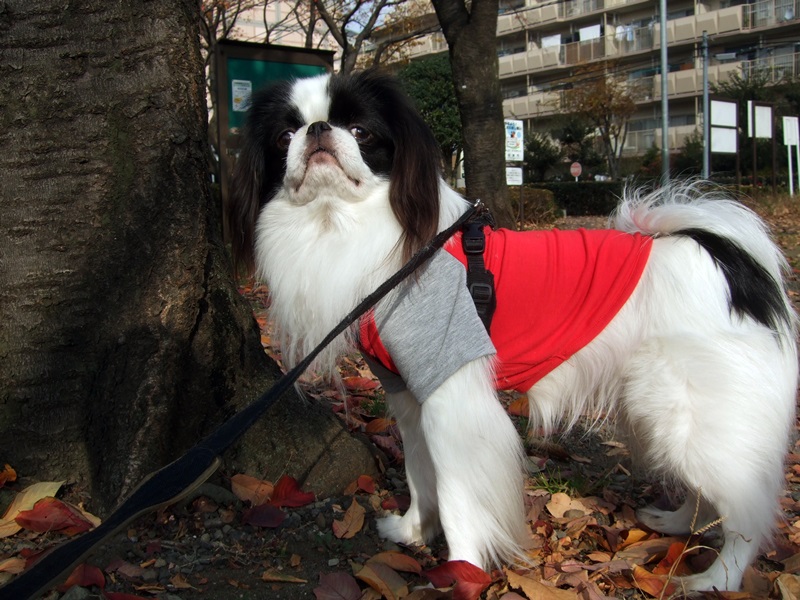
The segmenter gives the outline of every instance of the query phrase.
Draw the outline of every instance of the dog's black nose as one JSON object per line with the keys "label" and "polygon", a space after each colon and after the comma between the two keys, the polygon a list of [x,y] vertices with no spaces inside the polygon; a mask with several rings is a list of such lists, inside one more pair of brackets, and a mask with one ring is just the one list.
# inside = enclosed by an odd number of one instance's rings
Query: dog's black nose
{"label": "dog's black nose", "polygon": [[322,121],[318,121],[313,123],[308,126],[307,135],[317,137],[321,136],[324,132],[331,131],[331,126],[326,122]]}

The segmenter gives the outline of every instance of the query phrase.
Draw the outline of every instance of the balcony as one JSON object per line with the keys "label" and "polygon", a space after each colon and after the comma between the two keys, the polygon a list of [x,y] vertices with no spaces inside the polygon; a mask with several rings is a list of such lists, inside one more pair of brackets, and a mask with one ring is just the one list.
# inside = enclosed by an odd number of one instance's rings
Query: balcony
{"label": "balcony", "polygon": [[749,29],[779,26],[800,19],[800,1],[796,0],[764,0],[751,4],[745,5],[744,22],[745,27]]}
{"label": "balcony", "polygon": [[743,62],[742,65],[742,74],[744,78],[749,78],[756,74],[761,75],[767,74],[766,83],[778,83],[784,80],[800,77],[800,53],[794,53],[767,57]]}

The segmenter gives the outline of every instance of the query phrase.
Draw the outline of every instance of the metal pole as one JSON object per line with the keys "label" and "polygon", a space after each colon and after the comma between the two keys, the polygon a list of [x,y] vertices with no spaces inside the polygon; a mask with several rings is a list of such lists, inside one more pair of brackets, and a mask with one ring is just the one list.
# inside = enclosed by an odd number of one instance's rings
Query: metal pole
{"label": "metal pole", "polygon": [[708,32],[704,30],[702,34],[702,59],[703,63],[702,82],[703,95],[702,99],[703,121],[703,158],[702,175],[703,179],[710,179],[710,112],[708,70]]}
{"label": "metal pole", "polygon": [[668,98],[668,77],[669,73],[667,49],[667,4],[666,0],[660,0],[660,19],[661,91],[662,133],[661,137],[662,181],[662,185],[667,186],[669,182],[670,171],[669,166],[669,133],[668,129],[669,121]]}

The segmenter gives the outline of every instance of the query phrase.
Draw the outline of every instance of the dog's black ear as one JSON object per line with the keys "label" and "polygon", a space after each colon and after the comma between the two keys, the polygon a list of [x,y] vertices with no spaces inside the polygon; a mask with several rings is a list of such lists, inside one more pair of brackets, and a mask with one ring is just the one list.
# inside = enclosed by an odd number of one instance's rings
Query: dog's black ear
{"label": "dog's black ear", "polygon": [[235,272],[242,266],[249,274],[253,272],[255,264],[254,256],[255,226],[261,207],[270,199],[282,182],[285,171],[285,150],[276,144],[278,132],[287,126],[287,121],[293,118],[295,127],[298,118],[289,104],[291,82],[285,81],[271,85],[253,95],[242,132],[242,148],[235,164],[228,202],[225,208],[227,220],[227,232],[230,240]]}
{"label": "dog's black ear", "polygon": [[392,133],[394,144],[393,160],[390,176],[390,204],[404,231],[403,254],[406,260],[436,234],[439,225],[440,189],[442,154],[434,136],[398,80],[375,69],[370,69],[360,74],[367,87],[372,89],[381,102],[385,119]]}

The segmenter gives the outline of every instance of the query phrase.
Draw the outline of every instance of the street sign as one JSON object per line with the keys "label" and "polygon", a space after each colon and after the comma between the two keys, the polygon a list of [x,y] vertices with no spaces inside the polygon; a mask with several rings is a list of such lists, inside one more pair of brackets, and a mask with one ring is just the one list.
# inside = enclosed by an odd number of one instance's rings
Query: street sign
{"label": "street sign", "polygon": [[578,162],[573,162],[570,167],[570,172],[571,176],[575,177],[576,181],[577,181],[582,172],[582,167],[580,163]]}

